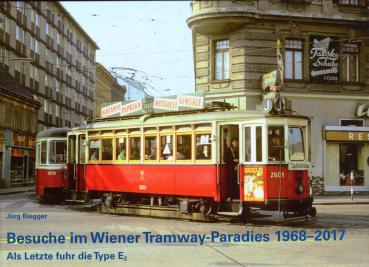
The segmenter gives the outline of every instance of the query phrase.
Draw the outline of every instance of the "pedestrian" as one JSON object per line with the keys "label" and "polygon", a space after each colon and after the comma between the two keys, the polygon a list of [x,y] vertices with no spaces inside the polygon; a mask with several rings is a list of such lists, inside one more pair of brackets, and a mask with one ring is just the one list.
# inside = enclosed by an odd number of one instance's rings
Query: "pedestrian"
{"label": "pedestrian", "polygon": [[227,166],[227,185],[229,185],[228,190],[229,194],[229,198],[234,199],[239,199],[239,188],[237,180],[237,167],[239,163],[239,143],[238,138],[235,137],[231,139],[231,143],[230,147],[227,147],[224,154],[224,161],[226,162]]}

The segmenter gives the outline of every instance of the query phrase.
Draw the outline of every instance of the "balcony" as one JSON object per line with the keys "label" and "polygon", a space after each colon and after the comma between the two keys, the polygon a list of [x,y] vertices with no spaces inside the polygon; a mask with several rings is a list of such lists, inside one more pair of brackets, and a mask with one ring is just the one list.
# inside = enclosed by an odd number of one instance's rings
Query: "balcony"
{"label": "balcony", "polygon": [[312,21],[328,23],[334,22],[345,23],[348,21],[361,25],[368,22],[369,15],[369,11],[365,0],[358,0],[358,5],[352,6],[348,9],[339,2],[344,3],[347,1],[325,1],[321,2],[309,0],[286,0],[276,1],[270,0],[260,1],[252,0],[244,1],[240,0],[236,1],[217,1],[213,0],[207,1],[193,1],[191,2],[192,16],[187,19],[187,24],[193,31],[209,37],[218,37],[223,34],[228,34],[248,24],[252,24],[259,23],[263,20],[279,20],[287,21],[290,19],[306,22],[308,18]]}
{"label": "balcony", "polygon": [[252,17],[250,17],[250,11],[256,11],[257,9],[252,5],[239,7],[239,6],[234,4],[233,1],[192,1],[191,5],[192,9],[192,15],[187,21],[188,26],[194,31],[202,34],[207,36],[211,36],[218,35],[224,33],[228,33],[235,30],[239,28],[243,25],[252,21]]}

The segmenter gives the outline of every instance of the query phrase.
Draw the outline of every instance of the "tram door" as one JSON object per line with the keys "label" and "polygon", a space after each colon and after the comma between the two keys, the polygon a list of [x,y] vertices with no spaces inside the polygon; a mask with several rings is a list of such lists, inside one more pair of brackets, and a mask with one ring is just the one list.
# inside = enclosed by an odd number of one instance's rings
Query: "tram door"
{"label": "tram door", "polygon": [[85,135],[83,134],[68,135],[68,189],[77,193],[81,191],[85,191],[84,169],[85,159]]}
{"label": "tram door", "polygon": [[68,190],[72,191],[76,191],[76,176],[77,156],[76,152],[77,140],[77,136],[75,135],[69,135],[68,138]]}
{"label": "tram door", "polygon": [[[221,201],[224,201],[228,199],[233,199],[231,200],[239,199],[239,191],[240,191],[238,175],[239,169],[239,154],[239,136],[240,128],[238,124],[229,124],[227,125],[221,125],[219,129],[220,133],[220,142],[218,162],[219,162],[219,173],[220,191]],[[232,147],[232,140],[237,139],[238,146],[235,146],[236,142],[234,142]]]}

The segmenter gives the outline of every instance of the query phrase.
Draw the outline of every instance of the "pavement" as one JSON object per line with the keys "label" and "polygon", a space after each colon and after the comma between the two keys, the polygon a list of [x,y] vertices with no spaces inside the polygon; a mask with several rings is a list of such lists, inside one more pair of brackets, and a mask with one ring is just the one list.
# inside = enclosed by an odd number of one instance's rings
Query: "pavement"
{"label": "pavement", "polygon": [[[315,196],[314,199],[313,205],[342,205],[363,204],[369,204],[369,195],[363,196],[365,195],[356,196],[354,195],[353,199],[349,196]],[[27,192],[35,191],[35,187],[34,185],[32,186],[28,186],[9,188],[0,188],[0,195],[11,194]]]}
{"label": "pavement", "polygon": [[0,195],[12,194],[17,193],[21,193],[31,191],[35,191],[35,185],[32,185],[30,186],[15,187],[9,188],[0,188]]}

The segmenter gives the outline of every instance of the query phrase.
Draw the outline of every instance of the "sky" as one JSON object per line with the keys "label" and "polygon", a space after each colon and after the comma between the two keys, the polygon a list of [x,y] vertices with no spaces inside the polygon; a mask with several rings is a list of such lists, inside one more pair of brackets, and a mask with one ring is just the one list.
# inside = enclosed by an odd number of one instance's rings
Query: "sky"
{"label": "sky", "polygon": [[[152,86],[150,90],[154,96],[161,96],[188,93],[194,92],[194,76],[192,42],[192,34],[190,28],[186,25],[186,20],[191,14],[190,1],[99,1],[83,2],[61,1],[62,4],[100,48],[96,54],[96,60],[109,70],[113,67],[122,67],[138,70],[136,77]],[[115,70],[121,74],[129,75],[130,71]]]}

